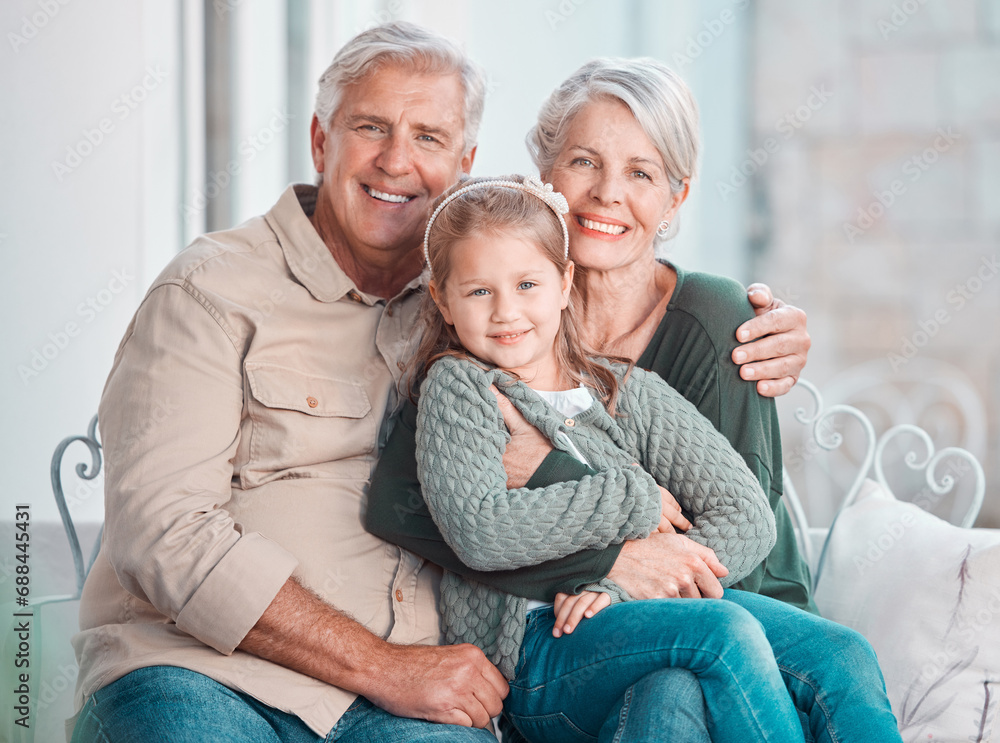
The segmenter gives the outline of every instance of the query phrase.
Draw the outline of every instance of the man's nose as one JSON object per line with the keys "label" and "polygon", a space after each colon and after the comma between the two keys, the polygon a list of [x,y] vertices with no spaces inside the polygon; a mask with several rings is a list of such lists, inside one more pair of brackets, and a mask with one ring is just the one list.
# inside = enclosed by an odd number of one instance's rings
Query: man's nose
{"label": "man's nose", "polygon": [[412,147],[408,137],[397,134],[392,134],[384,140],[384,146],[376,161],[376,165],[388,175],[393,176],[405,175],[413,169]]}

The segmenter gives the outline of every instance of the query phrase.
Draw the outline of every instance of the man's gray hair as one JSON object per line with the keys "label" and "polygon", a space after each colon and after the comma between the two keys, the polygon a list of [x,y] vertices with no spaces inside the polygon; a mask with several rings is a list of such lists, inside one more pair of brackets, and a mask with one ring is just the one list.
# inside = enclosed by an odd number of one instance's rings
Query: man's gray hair
{"label": "man's gray hair", "polygon": [[463,154],[467,154],[476,144],[485,102],[485,76],[481,68],[466,56],[458,46],[444,37],[411,23],[396,21],[371,28],[352,38],[337,54],[331,64],[321,76],[315,104],[315,113],[324,131],[328,131],[347,87],[360,81],[385,64],[403,64],[417,72],[448,74],[458,73],[464,89],[464,115]]}
{"label": "man's gray hair", "polygon": [[683,179],[693,179],[697,175],[700,144],[698,107],[689,88],[680,77],[664,64],[652,58],[623,59],[619,58],[598,58],[584,64],[557,88],[542,105],[536,124],[527,134],[526,141],[529,152],[540,174],[548,175],[565,143],[566,135],[574,118],[587,103],[600,98],[618,100],[629,108],[640,127],[660,154],[670,181],[671,190],[676,193],[684,189]]}

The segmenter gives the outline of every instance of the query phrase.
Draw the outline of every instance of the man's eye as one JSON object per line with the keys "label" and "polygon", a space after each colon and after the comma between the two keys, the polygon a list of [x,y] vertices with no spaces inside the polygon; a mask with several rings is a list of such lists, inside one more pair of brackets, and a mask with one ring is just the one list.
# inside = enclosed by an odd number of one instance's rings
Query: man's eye
{"label": "man's eye", "polygon": [[433,142],[438,142],[438,140],[434,137],[430,135],[421,135],[417,138],[422,141]]}
{"label": "man's eye", "polygon": [[369,124],[367,125],[362,125],[358,127],[358,131],[371,132],[379,132],[382,130],[378,126]]}

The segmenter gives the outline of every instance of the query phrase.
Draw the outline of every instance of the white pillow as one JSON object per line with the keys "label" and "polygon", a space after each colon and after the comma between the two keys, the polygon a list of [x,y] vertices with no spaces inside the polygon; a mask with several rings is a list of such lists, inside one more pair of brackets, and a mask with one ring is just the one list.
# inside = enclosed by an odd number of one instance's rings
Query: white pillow
{"label": "white pillow", "polygon": [[886,679],[888,695],[904,741],[1000,741],[1000,529],[960,529],[910,504],[899,501],[870,479],[854,504],[841,512],[833,527],[815,600],[823,616],[858,630],[872,643]]}

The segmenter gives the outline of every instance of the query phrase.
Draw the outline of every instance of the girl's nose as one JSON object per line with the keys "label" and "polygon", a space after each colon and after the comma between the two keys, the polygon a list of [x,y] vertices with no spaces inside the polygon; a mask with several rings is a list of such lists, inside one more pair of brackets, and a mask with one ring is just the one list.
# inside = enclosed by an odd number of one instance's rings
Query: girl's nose
{"label": "girl's nose", "polygon": [[516,299],[505,294],[497,294],[493,306],[492,318],[494,322],[499,322],[503,323],[515,321],[520,314]]}

